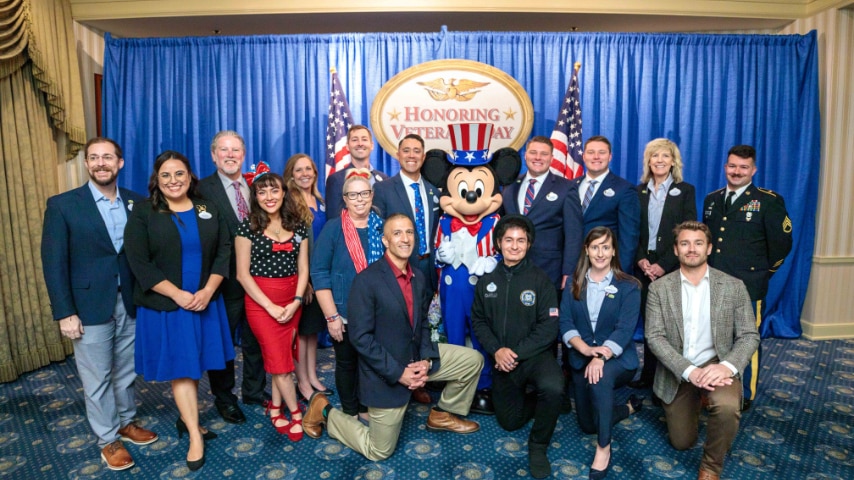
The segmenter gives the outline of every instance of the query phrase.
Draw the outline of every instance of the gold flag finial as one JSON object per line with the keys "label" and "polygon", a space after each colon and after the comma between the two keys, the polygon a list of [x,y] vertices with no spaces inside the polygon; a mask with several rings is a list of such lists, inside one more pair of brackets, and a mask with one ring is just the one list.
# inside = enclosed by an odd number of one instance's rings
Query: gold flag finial
{"label": "gold flag finial", "polygon": [[581,67],[581,63],[579,62],[575,62],[574,65],[574,69],[576,73],[580,70]]}
{"label": "gold flag finial", "polygon": [[330,73],[333,74],[337,73],[336,72],[336,68],[335,67],[331,67],[330,69]]}

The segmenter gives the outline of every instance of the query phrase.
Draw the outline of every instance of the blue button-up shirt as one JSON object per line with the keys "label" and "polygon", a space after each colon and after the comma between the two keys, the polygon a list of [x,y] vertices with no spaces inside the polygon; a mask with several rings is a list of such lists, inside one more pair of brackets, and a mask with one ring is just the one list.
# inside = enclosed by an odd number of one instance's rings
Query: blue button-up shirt
{"label": "blue button-up shirt", "polygon": [[650,195],[648,209],[648,227],[649,237],[647,249],[653,251],[657,249],[657,238],[664,206],[666,198],[673,182],[672,175],[668,175],[667,179],[655,190],[654,179],[650,179],[647,186]]}
{"label": "blue button-up shirt", "polygon": [[105,224],[108,233],[117,253],[123,248],[123,237],[125,226],[127,222],[127,215],[123,201],[120,195],[120,191],[116,188],[116,199],[112,202],[98,190],[91,180],[88,184],[100,214]]}

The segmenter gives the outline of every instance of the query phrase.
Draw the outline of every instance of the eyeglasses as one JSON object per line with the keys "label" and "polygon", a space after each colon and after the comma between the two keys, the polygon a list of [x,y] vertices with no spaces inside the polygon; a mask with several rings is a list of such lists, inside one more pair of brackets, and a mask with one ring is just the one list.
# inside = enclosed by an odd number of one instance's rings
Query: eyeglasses
{"label": "eyeglasses", "polygon": [[168,183],[173,180],[179,182],[185,180],[187,176],[187,172],[183,171],[177,171],[173,174],[166,172],[160,173],[158,176],[162,183]]}
{"label": "eyeglasses", "polygon": [[358,198],[366,199],[370,198],[371,194],[373,193],[372,190],[364,190],[366,191],[354,192],[348,192],[343,194],[344,197],[350,200],[355,200]]}
{"label": "eyeglasses", "polygon": [[106,163],[111,163],[117,159],[116,155],[109,154],[101,155],[91,154],[86,157],[88,162],[97,162],[99,159],[104,161]]}

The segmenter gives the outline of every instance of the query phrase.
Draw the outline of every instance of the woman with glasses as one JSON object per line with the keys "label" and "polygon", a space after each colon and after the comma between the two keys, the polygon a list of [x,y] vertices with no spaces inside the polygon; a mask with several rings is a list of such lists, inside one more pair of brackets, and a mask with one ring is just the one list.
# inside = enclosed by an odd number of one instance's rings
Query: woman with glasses
{"label": "woman with glasses", "polygon": [[632,379],[638,367],[638,359],[632,339],[640,308],[640,293],[638,280],[620,270],[619,252],[613,233],[609,228],[600,226],[592,229],[587,235],[573,276],[567,284],[568,291],[563,294],[560,310],[560,325],[561,339],[568,349],[577,417],[581,430],[587,434],[597,434],[596,451],[588,474],[591,480],[604,479],[610,469],[612,426],[641,409],[641,400],[631,395],[627,404],[615,404],[614,392]]}
{"label": "woman with glasses", "polygon": [[187,468],[197,470],[205,464],[204,440],[215,438],[215,434],[200,427],[198,419],[198,382],[204,371],[223,369],[226,361],[235,358],[224,303],[217,290],[224,277],[228,274],[231,242],[225,219],[211,203],[200,200],[196,193],[197,179],[191,170],[189,160],[179,152],[165,151],[156,158],[148,188],[150,196],[147,201],[135,206],[125,228],[124,250],[135,277],[134,300],[138,306],[137,313],[135,360],[136,372],[149,381],[171,381],[173,395],[180,414],[176,424],[179,437],[188,432],[190,445],[186,457]]}
{"label": "woman with glasses", "polygon": [[347,172],[342,191],[345,207],[340,217],[327,222],[320,234],[311,258],[311,275],[316,297],[326,319],[336,356],[335,378],[343,413],[354,416],[367,411],[359,404],[357,387],[358,369],[358,358],[356,350],[350,343],[347,331],[347,303],[349,290],[356,275],[369,265],[383,256],[385,250],[382,241],[383,220],[372,208],[373,191],[369,180],[371,171],[365,169],[352,169]]}
{"label": "woman with glasses", "polygon": [[[245,303],[248,322],[260,345],[265,369],[272,377],[272,398],[267,410],[274,428],[292,441],[299,441],[303,438],[302,417],[297,400],[293,377],[295,362],[299,355],[298,328],[301,319],[303,296],[308,284],[308,230],[301,218],[294,202],[287,200],[283,177],[269,171],[269,167],[261,161],[253,174],[245,174],[250,187],[250,216],[239,226],[235,239],[236,275],[246,294]],[[283,400],[290,413],[290,420],[286,419],[283,411]]]}
{"label": "woman with glasses", "polygon": [[[317,188],[317,167],[313,160],[303,152],[290,157],[286,164],[283,176],[287,190],[288,201],[294,205],[302,222],[312,227],[308,230],[310,251],[314,249],[315,242],[326,222],[325,204]],[[318,302],[314,299],[313,286],[309,283],[305,293],[302,315],[299,326],[299,358],[296,368],[297,383],[300,396],[307,400],[316,391],[326,394],[334,393],[323,385],[317,375],[317,357],[318,335],[325,330],[326,323]]]}

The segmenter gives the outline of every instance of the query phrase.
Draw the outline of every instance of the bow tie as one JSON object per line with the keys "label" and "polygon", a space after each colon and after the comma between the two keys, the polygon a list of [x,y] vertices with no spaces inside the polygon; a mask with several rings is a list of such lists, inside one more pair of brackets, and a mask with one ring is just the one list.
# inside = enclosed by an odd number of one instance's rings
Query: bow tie
{"label": "bow tie", "polygon": [[451,224],[451,233],[454,233],[462,228],[466,228],[472,236],[476,236],[481,227],[482,222],[480,221],[472,225],[468,225],[463,223],[459,218],[453,217]]}
{"label": "bow tie", "polygon": [[287,252],[292,252],[293,250],[293,245],[289,242],[287,243],[273,243],[272,247],[272,251],[274,252],[278,252],[282,251]]}

